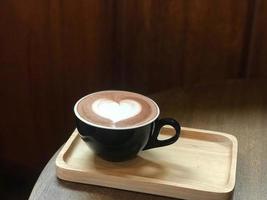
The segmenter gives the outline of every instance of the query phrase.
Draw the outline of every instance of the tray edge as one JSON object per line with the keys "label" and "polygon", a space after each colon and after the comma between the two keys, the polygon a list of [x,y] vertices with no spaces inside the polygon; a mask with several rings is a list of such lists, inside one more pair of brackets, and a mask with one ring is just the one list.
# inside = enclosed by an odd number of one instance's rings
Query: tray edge
{"label": "tray edge", "polygon": [[[208,193],[213,196],[211,199],[217,199],[219,194],[220,198],[229,197],[233,191],[235,186],[236,176],[236,171],[237,159],[233,158],[237,158],[238,144],[237,140],[235,136],[229,134],[216,131],[183,127],[180,129],[183,131],[198,132],[211,134],[220,135],[228,138],[233,143],[232,150],[232,159],[230,173],[229,180],[225,188],[218,191],[214,190],[201,190],[194,188],[188,188],[179,184],[180,185],[167,184],[168,188],[172,188],[176,190],[178,186],[179,189],[191,191],[193,190],[201,195],[202,192]],[[99,183],[86,182],[86,180],[78,181],[71,178],[66,175],[70,172],[75,174],[78,176],[83,171],[77,171],[70,169],[64,160],[64,155],[75,140],[79,135],[79,134],[76,128],[69,138],[60,151],[56,159],[56,174],[59,179],[80,183],[92,184],[95,185],[109,187],[119,189],[124,189],[132,191],[158,195],[172,197],[177,198],[177,195],[174,195],[159,193],[157,191],[153,192],[154,193],[141,191],[137,188],[127,188],[122,187],[118,188],[117,186],[112,187],[106,183],[101,182],[101,184]],[[161,184],[162,187],[167,186],[162,184]],[[179,199],[183,196],[179,195]],[[207,198],[205,194],[205,200]],[[113,177],[115,176],[110,176]],[[199,195],[198,198],[199,200]],[[216,198],[215,197],[216,194]]]}

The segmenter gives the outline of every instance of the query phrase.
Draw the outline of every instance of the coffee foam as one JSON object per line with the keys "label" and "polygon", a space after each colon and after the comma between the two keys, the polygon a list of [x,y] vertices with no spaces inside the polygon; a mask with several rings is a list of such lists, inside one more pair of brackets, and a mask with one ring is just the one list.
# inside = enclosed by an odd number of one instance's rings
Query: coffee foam
{"label": "coffee foam", "polygon": [[103,98],[102,98],[93,102],[92,106],[92,110],[98,115],[104,118],[109,119],[113,122],[115,123],[136,116],[142,110],[141,105],[137,102],[133,100],[127,99],[116,102],[112,100]]}
{"label": "coffee foam", "polygon": [[103,128],[112,129],[125,129],[136,128],[147,124],[153,121],[158,117],[159,113],[159,109],[154,101],[142,95],[135,93],[123,91],[103,91],[88,95],[79,100],[75,105],[74,110],[77,117],[84,122],[90,125]]}

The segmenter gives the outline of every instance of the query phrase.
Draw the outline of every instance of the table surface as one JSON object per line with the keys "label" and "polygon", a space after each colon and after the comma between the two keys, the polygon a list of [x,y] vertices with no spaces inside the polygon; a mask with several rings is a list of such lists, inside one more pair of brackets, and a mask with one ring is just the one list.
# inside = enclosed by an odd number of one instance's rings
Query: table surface
{"label": "table surface", "polygon": [[[237,137],[239,144],[238,158],[236,178],[236,184],[232,199],[237,200],[267,200],[267,100],[267,82],[261,81],[241,81],[233,80],[222,83],[200,85],[183,89],[179,88],[173,89],[156,94],[151,97],[158,102],[161,109],[161,117],[171,116],[175,118],[180,122],[182,126],[219,131],[229,133]],[[44,169],[34,187],[29,199],[32,200],[38,199],[39,200],[49,199],[66,200],[70,199],[81,200],[97,199],[98,200],[130,200],[152,199],[155,200],[166,200],[170,198],[108,188],[96,186],[68,182],[57,179],[55,168],[55,161],[58,151],[48,163]]]}

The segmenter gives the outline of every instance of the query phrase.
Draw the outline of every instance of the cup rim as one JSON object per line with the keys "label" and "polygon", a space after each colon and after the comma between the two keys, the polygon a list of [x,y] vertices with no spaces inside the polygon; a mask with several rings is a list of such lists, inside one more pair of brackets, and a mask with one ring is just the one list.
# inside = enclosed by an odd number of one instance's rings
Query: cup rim
{"label": "cup rim", "polygon": [[[84,96],[77,101],[74,106],[74,112],[76,117],[83,122],[88,125],[99,128],[114,130],[126,130],[139,128],[147,125],[151,123],[157,119],[160,113],[160,111],[159,107],[155,101],[148,97],[144,95],[137,93],[129,91],[121,90],[104,90],[102,91],[95,92]],[[148,121],[143,124],[138,125],[134,126],[124,127],[110,127],[102,125],[95,124],[84,119],[79,113],[77,108],[79,103],[84,99],[87,98],[87,97],[95,94],[103,93],[106,92],[127,92],[132,93],[138,95],[140,95],[146,99],[147,99],[152,102],[155,106],[157,111],[157,113],[152,119]]]}

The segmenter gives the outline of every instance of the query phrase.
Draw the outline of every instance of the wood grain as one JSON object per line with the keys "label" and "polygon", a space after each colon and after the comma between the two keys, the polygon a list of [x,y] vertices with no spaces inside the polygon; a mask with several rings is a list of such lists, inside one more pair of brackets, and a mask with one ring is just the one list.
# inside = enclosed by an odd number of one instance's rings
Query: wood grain
{"label": "wood grain", "polygon": [[[267,186],[267,162],[265,158],[267,150],[267,129],[266,125],[267,113],[267,87],[264,81],[253,82],[249,81],[229,81],[215,84],[205,84],[185,89],[178,88],[153,95],[152,96],[160,105],[162,117],[167,116],[175,117],[184,126],[226,132],[236,136],[238,141],[239,147],[237,166],[237,170],[236,185],[233,198],[235,200],[253,199],[262,200],[267,199],[267,192],[265,189]],[[79,200],[92,199],[119,199],[123,200],[130,199],[154,199],[158,200],[169,199],[169,198],[112,189],[101,187],[78,184],[61,181],[56,178],[55,163],[56,153],[43,171],[32,192],[30,200],[39,199],[48,199],[55,198],[60,200],[67,199],[75,199]]]}
{"label": "wood grain", "polygon": [[[134,90],[141,92],[149,92],[159,90],[170,87],[174,85],[180,85],[182,80],[181,65],[183,57],[184,25],[184,21],[185,13],[182,1],[178,0],[157,1],[147,0],[136,0],[125,1],[117,1],[117,23],[119,24],[117,28],[117,37],[121,39],[118,42],[119,46],[118,53],[118,64],[121,69],[121,78],[124,88]],[[156,84],[158,88],[154,88]]]}
{"label": "wood grain", "polygon": [[192,1],[186,1],[186,14],[185,35],[184,64],[184,72],[183,79],[185,85],[190,85],[198,83],[203,83],[212,82],[220,80],[225,80],[233,78],[240,78],[240,72],[244,66],[242,65],[243,55],[243,48],[246,42],[247,42],[245,36],[247,29],[247,25],[249,10],[249,0],[242,1],[236,1],[228,0],[224,1],[202,0],[203,1],[194,0]]}
{"label": "wood grain", "polygon": [[238,78],[242,69],[241,63],[243,59],[243,47],[246,42],[245,33],[247,29],[247,18],[249,10],[249,1],[224,1],[202,0],[203,1],[162,0],[150,1],[152,0],[139,1],[118,1],[117,30],[117,35],[120,39],[120,46],[118,54],[118,63],[122,71],[122,81],[126,88],[142,91],[154,92],[178,85],[190,85],[203,82],[211,82],[217,80],[223,80],[231,78]]}
{"label": "wood grain", "polygon": [[255,0],[255,12],[253,18],[253,24],[252,31],[250,49],[249,47],[250,54],[248,60],[248,64],[247,77],[257,79],[262,78],[266,78],[267,76],[267,72],[266,67],[267,59],[266,55],[267,51],[267,27],[264,25],[267,19],[267,2],[263,0]]}
{"label": "wood grain", "polygon": [[[56,160],[56,168],[57,177],[63,180],[80,183],[103,186],[120,189],[163,196],[193,200],[217,200],[230,199],[235,183],[237,155],[237,141],[234,136],[224,133],[183,127],[178,142],[163,148],[157,148],[152,151],[143,151],[134,159],[124,162],[108,162],[96,156],[81,139],[77,130],[74,131],[60,152]],[[161,130],[161,137],[169,138],[173,130],[170,128],[165,128]]]}
{"label": "wood grain", "polygon": [[53,153],[68,136],[64,133],[74,127],[74,121],[72,111],[75,101],[85,94],[98,90],[105,89],[116,85],[116,74],[112,68],[112,43],[113,33],[112,29],[113,23],[113,1],[85,1],[79,0],[74,3],[70,1],[58,1],[29,0],[22,2],[5,0],[0,2],[0,24],[1,28],[0,35],[0,47],[1,105],[9,105],[2,106],[1,129],[1,157],[7,160],[13,160],[21,164],[33,167],[40,167],[51,157]]}

